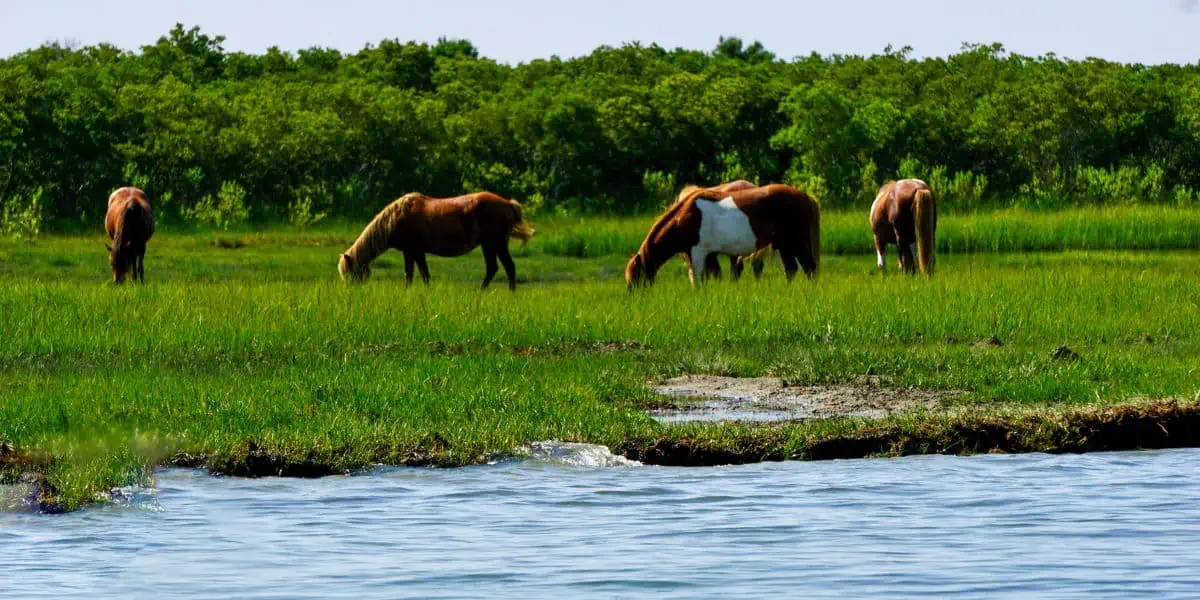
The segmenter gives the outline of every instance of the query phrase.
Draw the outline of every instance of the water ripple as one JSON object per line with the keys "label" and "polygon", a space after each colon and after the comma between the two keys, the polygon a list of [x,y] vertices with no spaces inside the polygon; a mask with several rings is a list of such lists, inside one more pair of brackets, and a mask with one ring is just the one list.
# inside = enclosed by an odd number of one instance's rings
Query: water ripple
{"label": "water ripple", "polygon": [[216,478],[195,470],[169,469],[156,472],[156,487],[113,490],[111,504],[66,515],[0,513],[0,596],[25,598],[119,596],[127,598],[307,598],[480,597],[513,598],[564,597],[919,597],[926,596],[1086,598],[1191,597],[1200,586],[1200,481],[1195,474],[1196,450],[1112,454],[943,457],[763,464],[720,468],[635,468],[603,449],[555,442],[532,446],[523,458],[469,469],[377,468],[367,473],[311,480]]}

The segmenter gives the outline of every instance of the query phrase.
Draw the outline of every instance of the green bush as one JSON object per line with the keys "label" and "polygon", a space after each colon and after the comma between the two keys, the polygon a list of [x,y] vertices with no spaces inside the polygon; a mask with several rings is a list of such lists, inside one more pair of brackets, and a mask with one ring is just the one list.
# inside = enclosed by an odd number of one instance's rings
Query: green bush
{"label": "green bush", "polygon": [[952,210],[972,211],[981,207],[988,187],[988,178],[984,175],[978,175],[969,171],[959,172],[952,175],[947,174],[945,167],[939,166],[931,170],[926,180],[935,194],[941,208]]}
{"label": "green bush", "polygon": [[1185,185],[1181,185],[1175,188],[1174,197],[1176,206],[1180,208],[1191,208],[1196,204],[1197,196],[1196,192],[1188,186]]}
{"label": "green bush", "polygon": [[1164,195],[1164,171],[1155,164],[1145,168],[1130,166],[1122,166],[1115,169],[1106,169],[1090,167],[1078,167],[1075,175],[1078,200],[1083,203],[1124,204],[1160,202]]}
{"label": "green bush", "polygon": [[667,174],[656,171],[645,171],[643,174],[642,185],[643,189],[648,197],[657,205],[668,205],[675,200],[679,192],[674,174]]}
{"label": "green bush", "polygon": [[3,201],[3,208],[0,214],[0,231],[3,235],[26,239],[36,239],[40,234],[42,229],[44,215],[42,202],[44,193],[43,188],[39,187],[27,199],[19,196],[12,196]]}
{"label": "green bush", "polygon": [[249,211],[245,203],[246,192],[237,182],[224,182],[217,196],[206,195],[194,205],[185,209],[185,218],[199,225],[210,226],[225,230],[244,224],[249,220]]}
{"label": "green bush", "polygon": [[290,223],[298,228],[303,229],[322,220],[327,216],[327,212],[320,211],[319,207],[328,206],[331,202],[331,195],[325,185],[321,184],[300,186],[296,191],[295,198],[288,204],[288,219]]}

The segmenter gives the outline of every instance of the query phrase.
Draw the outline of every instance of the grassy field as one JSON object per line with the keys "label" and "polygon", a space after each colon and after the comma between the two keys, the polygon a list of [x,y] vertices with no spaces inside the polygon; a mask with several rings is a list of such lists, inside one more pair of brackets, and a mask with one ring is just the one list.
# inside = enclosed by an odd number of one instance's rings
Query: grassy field
{"label": "grassy field", "polygon": [[[44,237],[33,244],[0,241],[0,332],[0,479],[39,470],[54,487],[53,506],[75,509],[111,486],[147,481],[152,466],[166,462],[206,466],[219,473],[317,475],[381,463],[456,465],[476,463],[539,439],[596,442],[637,458],[671,465],[922,452],[1065,450],[1191,443],[1200,401],[1200,282],[1196,273],[1200,220],[1197,213],[1128,209],[1103,213],[1001,213],[941,220],[937,279],[878,276],[861,215],[826,214],[821,277],[787,286],[776,263],[763,279],[688,288],[681,261],[673,261],[653,290],[628,294],[620,277],[626,257],[637,246],[649,220],[537,221],[538,237],[514,255],[522,284],[514,295],[501,285],[482,293],[475,288],[484,270],[480,255],[429,261],[435,285],[404,287],[399,254],[385,254],[370,284],[350,287],[336,280],[335,258],[358,232],[348,228],[220,234],[158,234],[150,244],[146,286],[110,287],[101,237]],[[657,402],[647,383],[682,373],[777,376],[794,383],[837,383],[878,375],[889,385],[968,390],[948,411],[908,414],[877,421],[838,419],[772,426],[659,424],[641,411]],[[1056,360],[1051,352],[1062,344],[1080,353],[1082,360]],[[991,336],[1005,342],[997,348],[973,344]],[[1038,254],[984,250],[1065,250]],[[1168,441],[1149,438],[1175,428]]]}

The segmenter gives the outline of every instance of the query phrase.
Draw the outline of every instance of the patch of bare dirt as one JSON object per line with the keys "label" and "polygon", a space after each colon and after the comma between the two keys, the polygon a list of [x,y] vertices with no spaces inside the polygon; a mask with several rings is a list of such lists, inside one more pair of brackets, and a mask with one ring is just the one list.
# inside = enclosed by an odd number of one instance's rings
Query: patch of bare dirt
{"label": "patch of bare dirt", "polygon": [[867,379],[851,384],[789,386],[777,378],[743,378],[706,375],[686,375],[669,380],[653,389],[656,393],[680,399],[675,406],[651,411],[651,415],[663,421],[757,421],[766,422],[849,416],[877,418],[892,412],[921,408],[935,408],[944,400],[964,393],[953,391],[881,386],[879,379]]}
{"label": "patch of bare dirt", "polygon": [[999,348],[1005,345],[1002,340],[995,336],[990,336],[990,337],[976,341],[973,346],[978,349],[986,349]]}
{"label": "patch of bare dirt", "polygon": [[541,346],[515,346],[511,348],[512,353],[519,356],[531,356],[539,354],[560,355],[572,352],[586,352],[605,353],[646,350],[649,346],[637,341],[597,341],[593,342],[567,341],[556,344],[548,344]]}
{"label": "patch of bare dirt", "polygon": [[790,453],[784,450],[787,440],[783,429],[763,428],[750,435],[719,442],[710,439],[686,437],[674,439],[660,438],[628,440],[617,449],[623,456],[650,465],[683,466],[705,466],[791,459],[821,460],[923,454],[962,454],[1044,452],[1059,453],[1200,447],[1200,403],[1177,400],[1160,400],[1107,407],[1091,407],[1068,411],[1021,415],[976,415],[942,421],[936,420],[901,423],[868,424],[857,430],[808,439]]}

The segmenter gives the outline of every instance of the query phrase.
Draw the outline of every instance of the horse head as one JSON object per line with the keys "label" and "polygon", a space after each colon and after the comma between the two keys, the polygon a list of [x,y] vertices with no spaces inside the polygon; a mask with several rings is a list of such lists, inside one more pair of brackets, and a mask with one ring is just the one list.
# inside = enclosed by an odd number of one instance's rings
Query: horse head
{"label": "horse head", "polygon": [[625,277],[627,284],[627,289],[631,292],[634,288],[652,284],[654,279],[647,269],[646,261],[641,251],[632,254],[625,270]]}
{"label": "horse head", "polygon": [[346,253],[340,255],[338,265],[338,269],[341,279],[354,282],[363,282],[370,278],[371,272],[369,265],[362,264]]}

